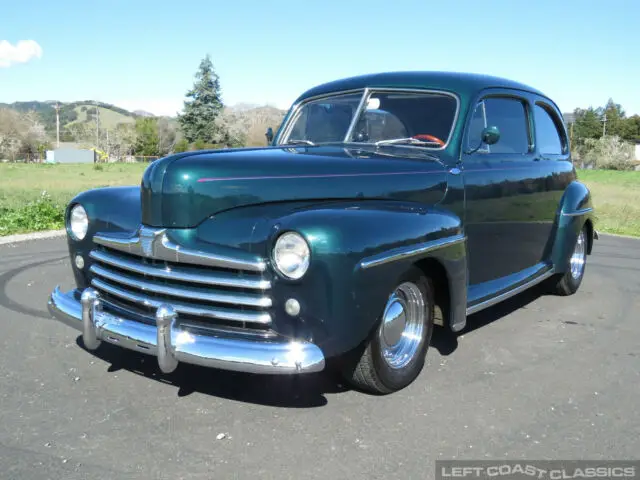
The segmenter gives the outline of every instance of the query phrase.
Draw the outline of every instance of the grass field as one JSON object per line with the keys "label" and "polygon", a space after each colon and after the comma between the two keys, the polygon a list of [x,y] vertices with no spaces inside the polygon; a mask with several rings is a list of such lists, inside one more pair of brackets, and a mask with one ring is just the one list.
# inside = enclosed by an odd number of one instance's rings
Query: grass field
{"label": "grass field", "polygon": [[[84,190],[97,187],[123,185],[139,185],[142,173],[148,164],[116,164],[100,165],[98,170],[92,164],[84,165],[43,165],[21,164],[0,164],[0,235],[58,228],[62,228],[62,212],[64,207],[73,196]],[[578,176],[592,191],[597,220],[596,227],[599,231],[627,235],[640,236],[640,172],[631,172],[579,170]],[[47,191],[47,200],[42,199],[42,191]]]}
{"label": "grass field", "polygon": [[142,174],[148,164],[99,164],[95,166],[91,164],[76,165],[0,164],[0,236],[18,233],[63,228],[63,214],[65,205],[79,192],[95,187],[126,185],[139,185]]}
{"label": "grass field", "polygon": [[596,213],[596,230],[604,232],[636,236],[640,236],[640,171],[632,171],[628,172],[603,170],[578,170],[578,178],[590,188]]}
{"label": "grass field", "polygon": [[96,187],[126,185],[139,185],[144,168],[149,164],[126,164],[98,164],[98,169],[92,164],[63,165],[43,164],[0,164],[0,208],[17,208],[39,197],[43,191],[47,191],[51,196],[52,200],[57,203],[66,203],[79,192]]}

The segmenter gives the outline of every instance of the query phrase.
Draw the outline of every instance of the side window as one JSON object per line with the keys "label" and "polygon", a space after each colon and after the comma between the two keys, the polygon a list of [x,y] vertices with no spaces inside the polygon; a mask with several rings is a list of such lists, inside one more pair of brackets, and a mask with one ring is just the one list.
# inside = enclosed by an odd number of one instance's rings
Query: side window
{"label": "side window", "polygon": [[468,137],[468,148],[475,148],[480,141],[482,129],[488,126],[496,126],[500,132],[500,140],[494,145],[483,145],[479,152],[492,153],[507,153],[524,154],[529,152],[529,133],[527,117],[525,106],[521,101],[513,98],[490,97],[483,100],[476,105],[471,121]]}
{"label": "side window", "polygon": [[564,150],[562,138],[551,114],[543,107],[537,104],[534,106],[534,114],[536,137],[536,143],[541,154],[562,154]]}

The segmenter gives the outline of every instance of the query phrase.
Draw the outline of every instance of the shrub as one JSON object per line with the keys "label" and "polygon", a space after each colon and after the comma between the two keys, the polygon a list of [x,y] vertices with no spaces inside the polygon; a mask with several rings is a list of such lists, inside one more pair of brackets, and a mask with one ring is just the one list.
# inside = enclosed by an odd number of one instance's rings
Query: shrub
{"label": "shrub", "polygon": [[220,145],[206,142],[201,139],[197,139],[190,149],[195,150],[204,150],[215,149],[220,148]]}
{"label": "shrub", "polygon": [[175,143],[174,150],[175,153],[186,152],[189,148],[189,144],[187,140],[184,138]]}
{"label": "shrub", "polygon": [[597,139],[585,139],[584,143],[578,148],[578,156],[583,164],[598,169],[621,170],[631,170],[635,167],[633,162],[634,154],[633,146],[623,141],[618,136],[607,136]]}
{"label": "shrub", "polygon": [[43,191],[40,197],[36,200],[17,208],[0,210],[0,235],[7,235],[16,233],[58,229],[63,228],[64,224],[64,215],[65,207],[54,203],[46,191]]}

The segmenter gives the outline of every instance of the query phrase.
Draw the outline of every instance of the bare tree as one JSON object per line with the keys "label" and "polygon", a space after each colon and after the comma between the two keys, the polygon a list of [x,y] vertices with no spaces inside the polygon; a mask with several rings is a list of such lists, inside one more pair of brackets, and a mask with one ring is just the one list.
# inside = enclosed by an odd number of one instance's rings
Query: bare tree
{"label": "bare tree", "polygon": [[20,113],[10,109],[0,109],[0,158],[15,160],[19,154],[24,154],[27,159],[36,159],[46,146],[47,142],[47,137],[44,126],[35,112]]}
{"label": "bare tree", "polygon": [[119,123],[115,129],[109,131],[109,155],[117,161],[121,161],[123,157],[132,155],[134,150],[137,139],[136,131],[134,125],[129,123]]}
{"label": "bare tree", "polygon": [[171,123],[167,118],[163,117],[158,119],[159,155],[165,155],[173,151],[177,138],[177,130],[176,125]]}

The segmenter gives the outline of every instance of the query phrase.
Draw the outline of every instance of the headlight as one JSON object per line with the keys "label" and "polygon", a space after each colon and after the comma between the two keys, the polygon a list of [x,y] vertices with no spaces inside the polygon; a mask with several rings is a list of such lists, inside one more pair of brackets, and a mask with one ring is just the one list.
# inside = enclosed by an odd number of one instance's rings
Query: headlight
{"label": "headlight", "polygon": [[74,239],[79,240],[83,240],[87,233],[88,227],[89,222],[87,214],[84,208],[80,205],[77,205],[72,208],[69,219],[69,228],[71,232]]}
{"label": "headlight", "polygon": [[287,232],[280,236],[276,242],[273,252],[273,256],[276,267],[281,274],[290,279],[300,279],[306,272],[309,266],[310,260],[310,250],[308,245],[304,238],[299,234],[294,232]]}

